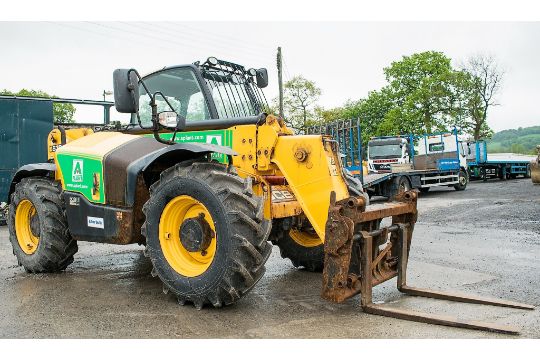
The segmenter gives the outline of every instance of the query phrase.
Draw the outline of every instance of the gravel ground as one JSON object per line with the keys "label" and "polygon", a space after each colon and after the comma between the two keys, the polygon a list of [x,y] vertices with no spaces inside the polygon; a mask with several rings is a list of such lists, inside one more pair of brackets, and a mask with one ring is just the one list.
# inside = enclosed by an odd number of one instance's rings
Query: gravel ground
{"label": "gravel ground", "polygon": [[[515,338],[513,336],[424,324],[365,314],[360,310],[358,297],[341,304],[328,303],[320,298],[321,275],[294,269],[275,249],[267,264],[267,273],[252,292],[235,305],[221,309],[205,308],[199,312],[190,306],[180,307],[172,296],[163,294],[160,281],[150,276],[151,266],[139,246],[121,246],[81,243],[74,262],[65,272],[58,274],[28,274],[18,266],[12,252],[6,228],[0,229],[0,337],[5,338],[323,338]],[[536,306],[540,305],[540,187],[532,185],[530,180],[517,179],[509,181],[474,182],[463,192],[445,189],[421,195],[418,205],[419,217],[414,236],[409,267],[409,283],[413,286],[449,289],[525,302]],[[458,303],[405,296],[399,293],[392,282],[374,288],[374,300],[397,308],[414,309],[512,325],[522,328],[521,337],[536,338],[540,337],[540,317],[538,309],[531,311]]]}

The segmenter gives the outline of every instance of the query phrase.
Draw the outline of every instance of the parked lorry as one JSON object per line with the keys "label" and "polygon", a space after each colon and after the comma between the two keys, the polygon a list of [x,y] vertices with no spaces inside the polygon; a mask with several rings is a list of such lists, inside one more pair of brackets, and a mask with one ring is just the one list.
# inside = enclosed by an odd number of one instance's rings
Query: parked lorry
{"label": "parked lorry", "polygon": [[373,138],[368,142],[367,153],[368,163],[370,174],[364,178],[363,183],[369,194],[390,197],[400,192],[407,191],[412,188],[418,189],[422,192],[426,192],[435,187],[454,187],[457,191],[465,190],[468,182],[466,156],[463,145],[460,141],[457,129],[447,132],[442,132],[417,136],[411,134],[403,136]]}
{"label": "parked lorry", "polygon": [[344,165],[348,171],[360,179],[364,188],[370,196],[376,195],[390,197],[402,192],[415,188],[425,193],[432,187],[453,187],[457,190],[465,190],[468,182],[466,155],[467,150],[462,143],[457,129],[447,132],[443,132],[418,136],[411,134],[407,135],[375,137],[368,142],[367,150],[368,174],[364,175],[361,170],[363,154],[362,149],[362,133],[359,120],[340,120],[329,124],[308,128],[307,133],[322,133],[330,135],[339,143]]}
{"label": "parked lorry", "polygon": [[472,141],[464,142],[468,149],[466,158],[470,179],[482,179],[485,181],[489,178],[498,178],[503,180],[520,176],[527,178],[531,177],[531,162],[535,158],[531,156],[509,153],[501,153],[489,154],[487,150],[486,142],[483,140]]}

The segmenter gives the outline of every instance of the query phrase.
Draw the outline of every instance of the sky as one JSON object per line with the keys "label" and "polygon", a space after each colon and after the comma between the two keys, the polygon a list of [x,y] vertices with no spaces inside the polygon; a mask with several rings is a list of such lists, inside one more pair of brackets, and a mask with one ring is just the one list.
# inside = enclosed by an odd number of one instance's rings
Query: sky
{"label": "sky", "polygon": [[190,63],[212,56],[242,64],[248,67],[266,67],[269,71],[270,83],[265,92],[268,100],[277,96],[276,48],[281,45],[284,58],[284,81],[300,74],[316,83],[323,91],[318,105],[328,108],[342,105],[348,99],[355,100],[366,97],[369,91],[378,89],[385,85],[383,68],[405,55],[431,50],[441,51],[451,58],[454,66],[476,54],[488,54],[494,56],[505,72],[502,88],[497,98],[500,105],[493,108],[488,115],[488,124],[496,131],[512,128],[540,125],[540,61],[540,22],[305,22],[159,22],[0,22],[0,88],[16,91],[22,88],[42,90],[60,97],[103,100],[103,90],[112,91],[112,71],[117,68],[133,67],[143,74],[168,66]]}

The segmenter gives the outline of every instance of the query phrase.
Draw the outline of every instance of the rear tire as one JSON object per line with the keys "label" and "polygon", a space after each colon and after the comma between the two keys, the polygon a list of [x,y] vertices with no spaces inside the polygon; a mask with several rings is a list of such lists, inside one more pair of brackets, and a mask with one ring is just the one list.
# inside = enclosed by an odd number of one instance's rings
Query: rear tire
{"label": "rear tire", "polygon": [[64,212],[64,206],[60,184],[48,178],[37,177],[23,178],[17,185],[12,195],[8,213],[8,222],[10,237],[14,255],[17,257],[18,263],[24,267],[26,271],[33,273],[56,272],[63,270],[75,260],[73,256],[78,250],[77,243],[69,234],[67,221]]}
{"label": "rear tire", "polygon": [[[313,272],[321,272],[324,267],[324,243],[316,235],[303,231],[299,231],[295,229],[284,229],[284,220],[280,219],[274,221],[271,238],[273,243],[279,247],[281,257],[289,259],[295,268],[303,268],[308,271]],[[298,241],[304,237],[307,241]]]}
{"label": "rear tire", "polygon": [[460,191],[462,191],[466,189],[468,182],[467,174],[465,171],[461,170],[460,171],[458,177],[458,184],[454,185],[455,190]]}
{"label": "rear tire", "polygon": [[[271,222],[264,219],[263,212],[264,200],[253,193],[250,179],[241,179],[233,168],[229,173],[223,164],[203,162],[179,163],[161,173],[160,179],[150,187],[150,198],[142,209],[147,218],[142,228],[142,234],[146,237],[147,245],[146,253],[154,267],[153,274],[158,275],[164,285],[164,292],[171,291],[182,305],[187,301],[193,303],[198,310],[208,303],[218,307],[234,303],[244,296],[261,278],[265,271],[265,264],[271,252],[272,246],[267,240],[271,230]],[[180,238],[180,234],[187,221],[196,217],[190,217],[187,211],[182,214],[183,222],[179,229],[164,233],[162,229],[167,229],[166,215],[170,204],[180,197],[194,199],[198,205],[191,205],[205,210],[209,224],[214,230],[211,244],[201,250],[189,250],[185,242],[188,237]],[[180,253],[168,249],[167,242],[176,242],[174,246],[180,246]],[[181,215],[173,214],[171,222]]]}

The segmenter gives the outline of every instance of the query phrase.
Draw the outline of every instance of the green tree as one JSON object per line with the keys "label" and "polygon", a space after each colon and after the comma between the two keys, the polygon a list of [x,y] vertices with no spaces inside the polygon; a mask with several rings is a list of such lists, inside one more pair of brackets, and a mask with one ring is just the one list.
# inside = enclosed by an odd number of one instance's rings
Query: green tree
{"label": "green tree", "polygon": [[[76,110],[73,104],[53,103],[53,116],[55,122],[70,123],[74,123],[74,115]],[[32,90],[22,89],[18,92],[12,92],[5,89],[0,91],[0,95],[2,95],[28,97],[53,98],[57,97],[54,95],[50,95],[43,91],[39,90]]]}
{"label": "green tree", "polygon": [[292,128],[303,133],[307,127],[315,124],[315,105],[321,94],[321,90],[316,86],[315,82],[309,80],[300,75],[294,77],[284,84],[284,98],[283,96],[285,119],[286,123]]}
{"label": "green tree", "polygon": [[325,123],[337,120],[359,119],[361,122],[363,138],[364,146],[371,136],[382,135],[387,133],[381,133],[381,127],[383,124],[386,116],[393,106],[391,95],[386,87],[378,91],[371,91],[367,98],[354,101],[349,99],[343,106],[330,109],[316,108],[318,122]]}
{"label": "green tree", "polygon": [[456,109],[458,105],[458,99],[462,91],[459,87],[462,74],[452,68],[450,59],[441,52],[429,51],[402,57],[400,61],[393,62],[389,67],[383,68],[388,84],[388,88],[393,104],[393,108],[387,115],[383,123],[387,126],[414,133],[432,132],[436,130],[444,130],[448,127],[454,125]]}

